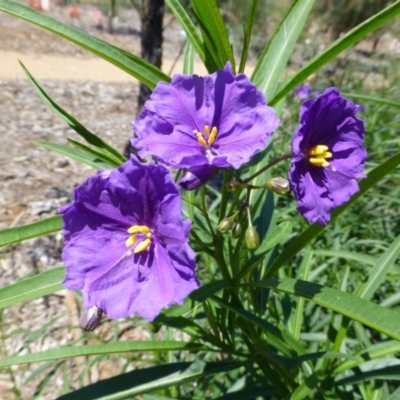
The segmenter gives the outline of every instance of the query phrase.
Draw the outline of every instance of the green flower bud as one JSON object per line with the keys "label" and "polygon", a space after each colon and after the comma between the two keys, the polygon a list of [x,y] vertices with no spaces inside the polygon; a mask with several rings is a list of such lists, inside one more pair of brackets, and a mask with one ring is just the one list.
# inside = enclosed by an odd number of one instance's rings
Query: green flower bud
{"label": "green flower bud", "polygon": [[290,186],[289,181],[281,177],[274,177],[269,180],[265,185],[266,188],[272,192],[277,194],[284,195],[288,194],[291,190]]}
{"label": "green flower bud", "polygon": [[231,181],[227,183],[226,184],[225,186],[227,191],[230,192],[234,193],[239,191],[248,186],[240,183],[236,181]]}
{"label": "green flower bud", "polygon": [[234,227],[234,228],[232,232],[232,235],[234,239],[239,238],[239,236],[240,236],[242,232],[242,228],[240,222]]}
{"label": "green flower bud", "polygon": [[103,310],[100,308],[96,306],[91,306],[93,307],[83,310],[83,311],[79,320],[79,327],[86,331],[93,331],[99,324],[102,316]]}
{"label": "green flower bud", "polygon": [[234,222],[235,219],[239,212],[237,211],[232,215],[221,220],[218,226],[218,230],[223,233],[227,233],[228,232],[232,229]]}
{"label": "green flower bud", "polygon": [[258,248],[260,243],[260,241],[259,236],[255,228],[251,225],[249,225],[245,233],[245,242],[248,249],[253,250]]}

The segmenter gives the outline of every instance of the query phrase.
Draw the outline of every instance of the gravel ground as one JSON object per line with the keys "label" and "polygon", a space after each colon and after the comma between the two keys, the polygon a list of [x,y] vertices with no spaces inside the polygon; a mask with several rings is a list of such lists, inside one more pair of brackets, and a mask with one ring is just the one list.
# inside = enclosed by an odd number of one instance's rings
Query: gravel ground
{"label": "gravel ground", "polygon": [[[70,201],[73,187],[94,172],[92,168],[85,166],[38,146],[36,141],[47,141],[66,145],[68,136],[79,141],[79,136],[44,105],[34,90],[26,80],[6,80],[1,78],[1,63],[2,51],[17,51],[23,54],[71,56],[79,58],[94,57],[67,42],[15,18],[0,13],[0,138],[0,229],[21,225],[42,219],[55,214],[57,207]],[[64,346],[74,341],[99,343],[93,336],[88,336],[76,327],[79,317],[79,302],[72,292],[63,291],[56,294],[7,308],[0,315],[0,358],[31,353]],[[42,86],[59,104],[91,131],[122,151],[131,134],[130,124],[135,118],[138,84],[132,79],[123,83],[107,82],[41,81]],[[87,366],[87,360],[82,358],[48,364],[36,364],[0,369],[0,399],[5,400],[38,398],[51,400],[67,391],[75,389],[85,384],[115,375],[122,371],[124,360],[121,356],[93,364],[86,375],[81,375]],[[0,287],[59,265],[62,246],[62,237],[60,233],[0,249]],[[96,332],[103,341],[112,341],[117,333],[119,340],[133,340],[150,339],[150,334],[139,326],[133,326],[131,321],[121,321],[117,324],[106,322]],[[138,53],[139,39],[137,35],[107,35],[99,32],[99,36],[135,53]],[[173,55],[177,53],[176,31],[170,26],[168,36],[173,38],[166,43],[166,49]],[[82,17],[76,24],[82,29],[94,32],[90,19]],[[66,11],[57,10],[57,16],[68,22]],[[122,20],[117,28],[121,31],[128,30]],[[136,15],[134,27],[139,23]]]}

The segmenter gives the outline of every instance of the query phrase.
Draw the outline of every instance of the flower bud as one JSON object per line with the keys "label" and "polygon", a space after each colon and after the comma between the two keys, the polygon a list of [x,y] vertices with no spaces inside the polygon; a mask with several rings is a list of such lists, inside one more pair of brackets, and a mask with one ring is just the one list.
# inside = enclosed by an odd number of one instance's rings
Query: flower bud
{"label": "flower bud", "polygon": [[258,248],[260,240],[259,241],[259,236],[256,230],[253,226],[249,225],[245,233],[245,242],[248,249],[253,250]]}
{"label": "flower bud", "polygon": [[284,195],[289,193],[291,189],[290,186],[289,181],[281,177],[274,177],[269,180],[265,185],[266,188],[272,192],[277,194]]}
{"label": "flower bud", "polygon": [[242,228],[240,222],[239,222],[234,228],[232,232],[232,234],[233,238],[238,239],[242,232]]}
{"label": "flower bud", "polygon": [[186,171],[183,175],[179,183],[182,188],[186,190],[192,190],[197,188],[203,185],[208,180],[212,177],[217,170],[214,166],[208,165],[195,166],[188,169]]}
{"label": "flower bud", "polygon": [[247,185],[239,183],[240,182],[234,181],[229,181],[231,182],[227,182],[225,186],[227,191],[230,192],[234,193],[239,191],[246,187]]}
{"label": "flower bud", "polygon": [[91,308],[85,309],[82,313],[79,321],[79,325],[83,330],[88,331],[93,331],[99,324],[102,316],[103,310],[100,308],[96,306],[92,306]]}
{"label": "flower bud", "polygon": [[218,230],[223,233],[227,233],[228,232],[232,229],[234,222],[235,219],[238,214],[238,211],[232,215],[221,220],[218,226]]}

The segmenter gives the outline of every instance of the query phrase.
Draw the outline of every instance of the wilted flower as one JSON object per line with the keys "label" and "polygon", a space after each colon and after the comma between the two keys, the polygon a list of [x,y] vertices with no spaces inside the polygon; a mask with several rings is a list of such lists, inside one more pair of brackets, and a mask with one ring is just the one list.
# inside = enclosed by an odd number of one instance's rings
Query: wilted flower
{"label": "wilted flower", "polygon": [[161,162],[178,168],[195,167],[208,165],[219,168],[232,167],[236,169],[250,160],[253,155],[266,146],[269,138],[280,123],[275,111],[267,106],[264,94],[243,74],[233,75],[231,66],[228,62],[224,69],[203,77],[192,75],[175,74],[170,85],[163,82],[158,84],[133,127],[137,138],[132,139],[132,145],[138,149],[141,157],[152,156]]}
{"label": "wilted flower", "polygon": [[162,166],[151,164],[142,164],[133,157],[121,166],[113,170],[100,171],[75,189],[74,201],[58,210],[63,215],[65,243],[63,258],[66,268],[66,277],[63,283],[68,289],[82,289],[84,309],[88,309],[94,306],[103,309],[105,314],[112,318],[127,317],[135,313],[152,321],[162,309],[175,303],[181,303],[188,294],[199,286],[194,273],[194,254],[187,241],[190,228],[190,221],[183,221],[179,190],[167,170]]}
{"label": "wilted flower", "polygon": [[216,168],[210,165],[202,165],[200,166],[196,166],[192,167],[185,171],[179,183],[182,188],[186,190],[192,190],[197,188],[201,186],[215,174]]}
{"label": "wilted flower", "polygon": [[291,148],[293,155],[289,176],[292,188],[298,205],[297,210],[312,223],[318,222],[324,226],[329,221],[332,209],[348,201],[352,195],[359,190],[356,179],[364,177],[363,171],[366,152],[362,145],[365,130],[363,121],[355,115],[361,108],[342,96],[337,88],[329,88],[315,100],[308,100],[301,105],[300,123],[293,136]]}
{"label": "wilted flower", "polygon": [[306,85],[301,85],[297,87],[294,92],[295,92],[296,97],[301,100],[304,100],[308,98],[312,95],[312,89],[310,86]]}

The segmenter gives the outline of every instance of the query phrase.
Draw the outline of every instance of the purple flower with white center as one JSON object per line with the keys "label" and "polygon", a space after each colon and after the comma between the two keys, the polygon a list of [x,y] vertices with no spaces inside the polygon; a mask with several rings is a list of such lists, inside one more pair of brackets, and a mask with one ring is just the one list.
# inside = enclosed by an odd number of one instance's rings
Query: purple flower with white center
{"label": "purple flower with white center", "polygon": [[307,98],[311,97],[312,93],[312,89],[310,86],[306,85],[299,85],[295,90],[295,94],[298,99],[303,100],[307,99]]}
{"label": "purple flower with white center", "polygon": [[135,313],[151,321],[159,314],[160,310],[175,303],[181,303],[186,296],[199,286],[195,274],[194,253],[188,244],[188,239],[191,223],[183,220],[181,202],[178,188],[167,169],[160,165],[142,164],[133,157],[117,169],[101,171],[87,180],[75,189],[73,202],[59,209],[63,217],[64,225],[63,230],[65,241],[63,260],[66,267],[66,277],[63,283],[67,289],[82,289],[84,309],[88,309],[95,306],[103,310],[106,315],[112,318],[127,317]]}
{"label": "purple flower with white center", "polygon": [[280,123],[273,108],[267,106],[264,94],[243,74],[233,75],[231,66],[228,62],[224,69],[203,77],[192,75],[175,74],[170,85],[160,81],[133,126],[137,138],[132,139],[132,145],[139,150],[140,157],[152,156],[163,163],[177,168],[196,167],[208,165],[219,168],[232,167],[236,169],[250,160],[252,156],[267,145],[268,139]]}
{"label": "purple flower with white center", "polygon": [[363,173],[364,164],[367,153],[362,144],[365,130],[363,121],[355,115],[361,108],[342,96],[337,88],[328,88],[324,93],[318,96],[316,100],[308,100],[301,105],[300,124],[292,137],[292,161],[289,176],[299,212],[312,223],[317,222],[325,226],[330,219],[331,210],[336,207],[348,201],[359,189],[356,179],[366,177]]}

